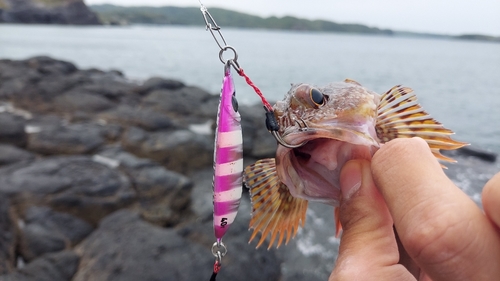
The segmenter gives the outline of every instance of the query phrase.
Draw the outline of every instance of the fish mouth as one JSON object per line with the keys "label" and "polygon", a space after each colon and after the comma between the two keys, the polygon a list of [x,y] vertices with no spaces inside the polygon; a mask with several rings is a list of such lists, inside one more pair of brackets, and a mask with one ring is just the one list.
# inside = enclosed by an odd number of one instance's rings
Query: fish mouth
{"label": "fish mouth", "polygon": [[277,169],[278,175],[282,181],[289,189],[293,196],[303,198],[307,200],[316,201],[336,206],[339,202],[340,198],[340,172],[345,163],[354,159],[362,159],[371,160],[372,156],[379,147],[378,142],[372,137],[371,133],[365,130],[358,130],[361,128],[331,128],[329,129],[319,129],[309,130],[287,135],[286,140],[296,144],[305,143],[301,146],[293,149],[279,146],[277,152]]}

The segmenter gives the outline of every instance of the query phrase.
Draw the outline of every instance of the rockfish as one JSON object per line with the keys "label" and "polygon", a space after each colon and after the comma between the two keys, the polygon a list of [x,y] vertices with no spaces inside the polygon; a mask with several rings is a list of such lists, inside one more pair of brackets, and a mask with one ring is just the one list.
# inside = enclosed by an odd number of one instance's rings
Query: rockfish
{"label": "rockfish", "polygon": [[[250,226],[253,230],[250,242],[261,232],[258,248],[270,234],[269,249],[276,241],[278,248],[285,238],[285,244],[296,235],[299,225],[304,226],[308,201],[317,201],[338,207],[340,198],[339,176],[341,169],[346,162],[353,159],[370,159],[382,144],[396,138],[422,137],[427,143],[434,156],[441,160],[454,162],[454,160],[441,154],[440,149],[451,150],[463,147],[466,143],[453,140],[450,136],[454,133],[432,118],[422,108],[417,102],[417,98],[411,89],[397,85],[381,96],[363,87],[352,79],[343,82],[333,83],[323,87],[317,87],[306,84],[295,84],[282,101],[277,102],[273,107],[280,129],[276,137],[279,142],[275,158],[262,159],[244,169],[244,182],[250,190],[252,205],[252,215]],[[337,219],[337,233],[340,225]]]}

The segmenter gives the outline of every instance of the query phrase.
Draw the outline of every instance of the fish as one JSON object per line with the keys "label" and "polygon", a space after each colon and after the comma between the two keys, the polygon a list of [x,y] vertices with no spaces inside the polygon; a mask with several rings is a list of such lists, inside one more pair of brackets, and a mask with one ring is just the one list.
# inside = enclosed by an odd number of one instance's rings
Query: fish
{"label": "fish", "polygon": [[238,104],[234,84],[231,73],[231,61],[227,61],[224,70],[224,75],[221,92],[216,123],[214,147],[214,160],[213,165],[214,169],[213,186],[213,215],[214,233],[217,240],[217,245],[221,245],[221,241],[230,226],[235,220],[242,195],[243,151],[243,141],[241,123],[241,117],[238,111]]}
{"label": "fish", "polygon": [[283,242],[287,244],[297,233],[299,227],[304,227],[308,202],[313,201],[335,206],[337,237],[342,227],[338,219],[340,194],[339,178],[341,169],[346,162],[353,159],[363,159],[370,160],[376,151],[385,143],[396,138],[420,137],[427,142],[432,153],[437,159],[449,162],[457,162],[453,159],[442,155],[439,151],[457,149],[469,144],[451,139],[453,132],[431,117],[419,104],[416,96],[411,88],[397,85],[381,95],[364,87],[354,80],[347,79],[342,82],[336,82],[320,87],[303,83],[293,85],[282,101],[278,101],[273,107],[274,115],[279,125],[277,134],[278,146],[274,158],[261,159],[245,168],[243,178],[245,184],[249,189],[252,206],[252,214],[249,228],[253,230],[250,238],[250,242],[260,234],[257,248],[270,236],[268,250],[274,245],[278,248]]}

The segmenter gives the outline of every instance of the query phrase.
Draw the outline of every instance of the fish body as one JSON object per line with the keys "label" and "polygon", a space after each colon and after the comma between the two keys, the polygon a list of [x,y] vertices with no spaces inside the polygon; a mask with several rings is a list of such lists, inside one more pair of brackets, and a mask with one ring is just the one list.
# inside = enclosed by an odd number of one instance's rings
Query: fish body
{"label": "fish body", "polygon": [[354,159],[370,159],[383,143],[395,138],[417,136],[426,140],[433,154],[439,159],[446,161],[454,161],[440,154],[439,149],[456,149],[467,144],[450,139],[452,132],[433,119],[420,107],[414,94],[410,88],[395,86],[382,96],[363,87],[352,79],[343,82],[332,83],[323,87],[318,87],[306,84],[295,84],[282,101],[277,102],[273,108],[275,116],[280,126],[279,134],[286,145],[279,145],[276,152],[276,157],[260,160],[245,169],[244,178],[246,184],[250,189],[252,204],[252,216],[250,227],[254,229],[251,239],[261,232],[261,238],[258,247],[264,242],[267,236],[271,236],[269,248],[276,242],[278,247],[285,239],[285,244],[296,234],[298,227],[304,225],[308,201],[315,201],[337,206],[341,196],[339,182],[341,168],[348,161]]}
{"label": "fish body", "polygon": [[241,118],[238,112],[238,104],[235,95],[235,89],[230,70],[230,65],[226,64],[220,98],[217,118],[217,122],[214,153],[214,161],[213,196],[214,211],[213,215],[215,235],[219,243],[229,227],[233,222],[237,213],[242,193],[243,152],[242,143],[242,131],[240,122]]}

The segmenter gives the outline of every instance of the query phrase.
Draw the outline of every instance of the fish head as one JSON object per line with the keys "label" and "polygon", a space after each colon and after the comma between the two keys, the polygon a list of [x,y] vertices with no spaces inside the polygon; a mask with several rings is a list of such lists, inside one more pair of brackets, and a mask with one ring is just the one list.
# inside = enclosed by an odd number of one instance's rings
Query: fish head
{"label": "fish head", "polygon": [[379,95],[350,80],[344,82],[331,83],[323,87],[317,87],[307,84],[294,84],[283,100],[276,103],[273,109],[280,127],[279,133],[284,142],[296,148],[292,148],[279,145],[276,154],[276,171],[279,178],[288,188],[293,197],[330,204],[336,206],[340,199],[340,188],[339,184],[340,170],[347,161],[354,159],[365,159],[370,160],[372,156],[379,147],[379,143],[375,127],[377,120],[377,110],[380,100]]}

